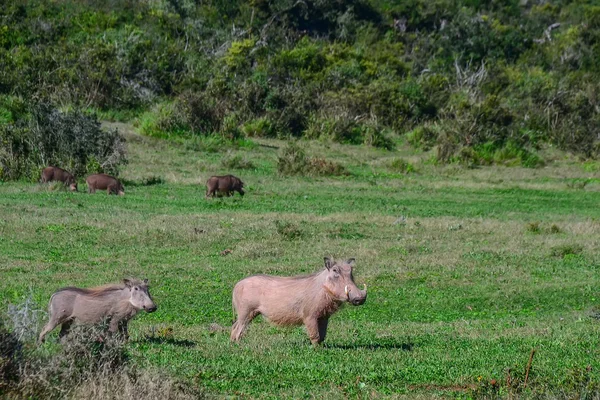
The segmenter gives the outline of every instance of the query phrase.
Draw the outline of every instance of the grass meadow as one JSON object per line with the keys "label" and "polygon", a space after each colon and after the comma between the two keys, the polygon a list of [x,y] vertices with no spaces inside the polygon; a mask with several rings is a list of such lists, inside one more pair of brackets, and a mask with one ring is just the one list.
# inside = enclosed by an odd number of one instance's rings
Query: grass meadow
{"label": "grass meadow", "polygon": [[[234,396],[258,398],[358,398],[446,397],[461,398],[496,396],[599,398],[600,364],[600,163],[582,163],[556,152],[545,168],[438,166],[429,162],[429,155],[403,147],[393,152],[356,146],[305,143],[309,153],[342,163],[350,174],[338,177],[284,177],[277,175],[277,155],[284,142],[255,140],[226,152],[209,152],[199,143],[175,143],[135,135],[127,125],[117,125],[127,132],[130,163],[121,172],[126,188],[126,196],[88,195],[82,182],[78,194],[27,183],[0,183],[0,297],[3,309],[30,296],[44,310],[51,294],[63,285],[90,286],[119,281],[128,276],[148,278],[159,311],[140,315],[130,324],[131,341],[126,345],[134,362],[144,368],[156,368],[200,388],[209,397]],[[325,345],[312,348],[303,328],[277,328],[257,317],[239,346],[228,343],[232,320],[231,291],[236,281],[255,273],[283,275],[307,274],[321,269],[323,257],[356,258],[355,281],[369,286],[368,302],[358,308],[347,305],[331,318]],[[204,182],[211,174],[232,173],[246,182],[247,196],[206,200]],[[248,169],[224,168],[222,158],[240,154]],[[394,169],[398,157],[410,163],[416,171],[405,174]],[[526,388],[522,385],[531,348],[536,349]],[[58,347],[56,330],[49,337],[43,351],[53,351]]]}

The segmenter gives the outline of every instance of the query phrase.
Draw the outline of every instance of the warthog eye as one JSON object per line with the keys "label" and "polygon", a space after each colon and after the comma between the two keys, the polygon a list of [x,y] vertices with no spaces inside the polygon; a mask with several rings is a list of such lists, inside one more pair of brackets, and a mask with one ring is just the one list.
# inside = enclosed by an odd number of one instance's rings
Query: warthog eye
{"label": "warthog eye", "polygon": [[138,289],[139,291],[138,287],[135,287],[136,292]]}

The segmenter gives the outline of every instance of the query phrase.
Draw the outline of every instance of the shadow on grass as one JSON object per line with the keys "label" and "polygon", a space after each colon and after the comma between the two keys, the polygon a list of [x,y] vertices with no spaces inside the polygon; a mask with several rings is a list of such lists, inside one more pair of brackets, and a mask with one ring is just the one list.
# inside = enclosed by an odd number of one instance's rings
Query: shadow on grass
{"label": "shadow on grass", "polygon": [[120,179],[121,183],[126,187],[140,187],[157,185],[164,184],[165,180],[159,176],[149,176],[138,180]]}
{"label": "shadow on grass", "polygon": [[190,340],[184,339],[165,338],[155,337],[146,337],[138,342],[143,342],[155,344],[165,344],[172,345],[180,347],[185,347],[190,348],[196,346],[196,342]]}
{"label": "shadow on grass", "polygon": [[325,344],[324,347],[327,348],[339,349],[348,350],[365,349],[370,350],[387,350],[396,349],[404,351],[412,351],[415,344],[411,342],[405,343],[396,342],[394,341],[384,340],[379,342],[362,343],[340,344]]}

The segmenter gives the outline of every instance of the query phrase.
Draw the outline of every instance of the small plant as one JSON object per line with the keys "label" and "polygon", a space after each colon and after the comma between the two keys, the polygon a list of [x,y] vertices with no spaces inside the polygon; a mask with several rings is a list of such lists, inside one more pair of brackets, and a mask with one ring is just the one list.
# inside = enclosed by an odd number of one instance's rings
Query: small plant
{"label": "small plant", "polygon": [[342,165],[336,162],[328,161],[323,158],[312,158],[309,162],[309,166],[308,170],[310,175],[324,175],[335,176],[346,175],[348,174],[346,168]]}
{"label": "small plant", "polygon": [[561,232],[561,230],[556,224],[552,224],[549,230],[551,234],[556,234]]}
{"label": "small plant", "polygon": [[255,165],[249,160],[240,154],[234,155],[229,153],[221,159],[221,166],[227,169],[256,169]]}
{"label": "small plant", "polygon": [[553,248],[551,252],[552,256],[560,258],[564,258],[570,255],[577,255],[583,253],[583,248],[581,245],[571,244],[567,244],[565,245],[560,245]]}
{"label": "small plant", "polygon": [[277,137],[277,132],[274,126],[268,118],[263,117],[263,118],[254,119],[244,124],[241,128],[242,131],[246,137]]}
{"label": "small plant", "polygon": [[413,165],[401,158],[395,158],[388,163],[388,168],[393,171],[405,174],[415,172],[415,169]]}
{"label": "small plant", "polygon": [[308,169],[309,159],[303,148],[296,143],[292,141],[282,150],[278,158],[278,172],[282,175],[300,175],[305,174]]}
{"label": "small plant", "polygon": [[287,240],[292,240],[300,238],[303,234],[297,224],[290,222],[285,221],[275,220],[275,224],[277,232],[282,237]]}
{"label": "small plant", "polygon": [[344,175],[348,173],[345,167],[340,164],[320,158],[309,158],[303,148],[299,146],[294,142],[290,142],[282,151],[278,159],[278,172],[282,175]]}
{"label": "small plant", "polygon": [[526,225],[526,231],[532,233],[537,234],[541,233],[541,231],[540,222],[531,222]]}

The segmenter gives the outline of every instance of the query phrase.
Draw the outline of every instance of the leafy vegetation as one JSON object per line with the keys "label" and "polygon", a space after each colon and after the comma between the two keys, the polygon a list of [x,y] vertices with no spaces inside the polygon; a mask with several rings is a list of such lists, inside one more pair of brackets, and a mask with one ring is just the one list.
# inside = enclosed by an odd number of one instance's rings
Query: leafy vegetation
{"label": "leafy vegetation", "polygon": [[89,116],[77,111],[62,112],[44,103],[34,105],[28,112],[18,110],[24,115],[15,121],[0,125],[0,140],[2,144],[0,151],[0,179],[6,180],[23,178],[32,181],[39,180],[41,170],[47,166],[59,166],[68,170],[76,176],[82,178],[85,174],[104,172],[116,174],[120,166],[126,163],[125,139],[115,130],[104,130],[94,116]]}
{"label": "leafy vegetation", "polygon": [[[226,138],[253,137],[307,137],[393,149],[396,138],[407,133],[411,144],[425,150],[435,147],[438,161],[475,165],[495,163],[536,167],[544,162],[537,153],[542,147],[555,146],[588,158],[598,156],[600,149],[597,132],[600,116],[596,103],[600,90],[598,65],[599,13],[596,3],[566,0],[497,2],[456,0],[416,0],[398,3],[387,0],[223,1],[197,3],[182,0],[143,2],[129,0],[120,2],[17,0],[0,4],[0,103],[39,97],[61,105],[98,110],[106,116],[142,112],[142,132],[159,137],[218,134]],[[8,109],[0,104],[0,121],[12,118]]]}

